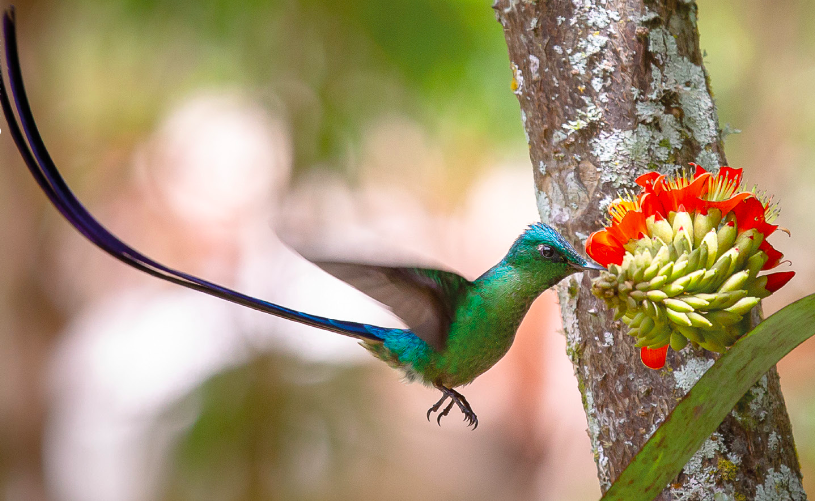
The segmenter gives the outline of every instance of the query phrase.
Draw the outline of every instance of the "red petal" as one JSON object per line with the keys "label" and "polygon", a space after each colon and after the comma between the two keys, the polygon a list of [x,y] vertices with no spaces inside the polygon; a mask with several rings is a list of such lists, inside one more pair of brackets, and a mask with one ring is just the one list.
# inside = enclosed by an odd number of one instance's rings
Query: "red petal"
{"label": "red petal", "polygon": [[695,173],[694,178],[696,178],[708,172],[705,169],[699,165],[695,163],[692,162],[688,164],[692,167],[695,167]]}
{"label": "red petal", "polygon": [[734,184],[737,188],[741,183],[742,175],[742,169],[738,168],[733,168],[724,166],[720,168],[717,177],[723,177]]}
{"label": "red petal", "polygon": [[609,231],[612,237],[616,239],[620,244],[624,245],[632,239],[638,239],[642,236],[648,234],[646,222],[646,216],[640,211],[629,211],[618,224],[612,225]]}
{"label": "red petal", "polygon": [[646,218],[651,215],[658,215],[657,220],[663,218],[667,218],[668,214],[660,202],[657,196],[649,192],[650,193],[645,193],[639,198],[640,209]]}
{"label": "red petal", "polygon": [[788,271],[784,272],[778,272],[766,275],[767,281],[765,288],[769,292],[773,293],[782,287],[788,282],[792,279],[795,274],[795,271]]}
{"label": "red petal", "polygon": [[649,189],[653,189],[653,187],[658,178],[662,176],[660,173],[653,171],[654,172],[649,172],[638,177],[635,181],[638,185],[644,188]]}
{"label": "red petal", "polygon": [[736,215],[737,223],[737,229],[739,233],[755,228],[766,237],[773,233],[777,229],[777,225],[771,225],[765,222],[765,206],[756,198],[752,196],[745,199],[734,207],[732,212]]}
{"label": "red petal", "polygon": [[665,364],[668,346],[667,344],[666,346],[656,349],[651,349],[647,347],[641,347],[641,359],[644,365],[654,370],[661,369]]}
{"label": "red petal", "polygon": [[[658,195],[660,193],[666,189],[665,185],[666,175],[659,175],[653,182],[650,191]],[[649,191],[647,187],[645,191]]]}
{"label": "red petal", "polygon": [[691,212],[695,211],[700,202],[700,198],[706,191],[711,174],[705,172],[695,179],[687,186],[681,189],[673,190],[665,190],[657,195],[665,210],[669,211],[677,211],[680,205],[684,205],[687,210]]}
{"label": "red petal", "polygon": [[610,264],[621,264],[626,251],[621,244],[617,241],[605,230],[601,230],[590,235],[586,243],[586,253],[593,259],[600,264],[606,267]]}
{"label": "red petal", "polygon": [[748,192],[743,192],[733,196],[730,199],[716,202],[700,200],[696,210],[705,215],[709,209],[714,208],[719,209],[723,215],[725,215],[733,210],[741,202],[748,198],[753,197],[753,194]]}
{"label": "red petal", "polygon": [[762,270],[768,270],[774,268],[779,265],[780,261],[783,256],[783,254],[777,250],[770,244],[764,239],[758,249],[762,251],[769,257],[767,261],[762,268]]}

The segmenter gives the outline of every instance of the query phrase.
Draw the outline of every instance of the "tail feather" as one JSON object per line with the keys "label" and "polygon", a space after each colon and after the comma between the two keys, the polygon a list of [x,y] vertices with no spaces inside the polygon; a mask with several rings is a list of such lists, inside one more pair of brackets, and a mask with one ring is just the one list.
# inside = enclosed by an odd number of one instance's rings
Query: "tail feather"
{"label": "tail feather", "polygon": [[4,13],[3,22],[4,45],[12,98],[21,122],[17,124],[5,83],[0,72],[0,105],[9,125],[10,133],[32,175],[54,206],[80,233],[97,246],[120,261],[155,277],[247,307],[310,326],[361,339],[377,342],[383,341],[377,333],[388,329],[360,323],[336,320],[304,313],[256,298],[241,293],[183,272],[169,268],[140,253],[117,238],[96,220],[74,195],[62,177],[47,150],[33,118],[24,86],[18,56],[14,12],[13,7]]}

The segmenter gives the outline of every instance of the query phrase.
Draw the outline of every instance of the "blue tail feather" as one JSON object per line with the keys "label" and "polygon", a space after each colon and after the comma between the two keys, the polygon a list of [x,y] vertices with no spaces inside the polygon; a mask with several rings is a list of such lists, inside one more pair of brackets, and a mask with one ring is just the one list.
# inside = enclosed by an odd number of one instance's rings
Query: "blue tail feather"
{"label": "blue tail feather", "polygon": [[388,329],[355,322],[341,321],[308,314],[255,298],[185,273],[171,269],[143,255],[120,240],[101,225],[87,210],[69,189],[50,156],[36,126],[27,98],[22,78],[17,48],[14,13],[13,8],[5,13],[3,20],[5,51],[12,97],[21,123],[16,121],[5,83],[0,72],[0,105],[9,125],[10,133],[32,175],[55,207],[83,236],[115,258],[152,276],[247,307],[303,324],[349,336],[381,343],[382,336]]}

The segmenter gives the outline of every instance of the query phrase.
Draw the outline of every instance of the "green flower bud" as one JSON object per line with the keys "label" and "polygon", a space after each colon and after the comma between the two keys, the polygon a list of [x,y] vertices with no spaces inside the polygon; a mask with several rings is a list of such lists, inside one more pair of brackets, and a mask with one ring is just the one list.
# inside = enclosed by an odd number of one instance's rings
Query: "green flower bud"
{"label": "green flower bud", "polygon": [[665,243],[672,242],[674,236],[674,232],[669,222],[665,219],[655,220],[655,216],[651,216],[646,219],[646,226],[651,236],[661,239]]}
{"label": "green flower bud", "polygon": [[687,289],[689,284],[694,277],[695,279],[695,275],[685,275],[678,278],[673,283],[686,289]]}
{"label": "green flower bud", "polygon": [[667,309],[666,314],[669,320],[677,325],[689,327],[693,326],[693,324],[686,313],[676,311],[672,309]]}
{"label": "green flower bud", "polygon": [[672,242],[675,251],[679,256],[685,253],[689,253],[692,248],[692,240],[688,232],[683,229],[676,234]]}
{"label": "green flower bud", "polygon": [[688,263],[687,258],[687,254],[683,254],[674,264],[670,278],[671,281],[674,281],[686,274],[685,273]]}
{"label": "green flower bud", "polygon": [[642,264],[642,260],[638,260],[641,262],[638,264],[636,259],[634,263],[633,271],[630,275],[632,281],[636,283],[643,281],[645,269]]}
{"label": "green flower bud", "polygon": [[657,274],[659,270],[660,266],[658,261],[653,261],[645,270],[643,274],[643,280],[648,281],[652,280]]}
{"label": "green flower bud", "polygon": [[704,342],[704,338],[698,329],[691,327],[680,326],[676,326],[675,329],[678,333],[685,337],[689,340],[698,344]]}
{"label": "green flower bud", "polygon": [[680,211],[673,214],[672,229],[675,235],[683,233],[690,243],[691,248],[693,245],[693,239],[692,234],[694,226],[694,223],[689,213],[685,211]]}
{"label": "green flower bud", "polygon": [[701,269],[706,270],[706,264],[708,260],[708,250],[707,246],[702,246],[698,249],[699,251],[699,259],[696,265],[697,269]]}
{"label": "green flower bud", "polygon": [[741,271],[729,277],[721,287],[719,288],[717,292],[728,292],[735,291],[741,289],[746,282],[749,277],[749,271]]}
{"label": "green flower bud", "polygon": [[716,229],[714,228],[709,231],[705,236],[702,241],[702,245],[707,248],[707,260],[705,267],[709,269],[713,266],[716,261],[717,257],[718,247],[718,241]]}
{"label": "green flower bud", "polygon": [[723,310],[715,310],[707,313],[708,323],[714,322],[719,325],[727,326],[735,324],[742,320],[742,315],[727,311]]}
{"label": "green flower bud", "polygon": [[668,297],[674,297],[682,293],[686,289],[680,285],[674,283],[670,283],[662,287],[663,292],[665,292]]}
{"label": "green flower bud", "polygon": [[738,291],[725,292],[713,294],[708,306],[707,310],[713,310],[724,309],[734,304],[742,298],[746,296],[746,291],[742,290],[736,290]]}
{"label": "green flower bud", "polygon": [[740,299],[735,303],[731,306],[724,310],[730,312],[740,315],[746,315],[750,310],[758,304],[760,300],[756,297],[745,297]]}
{"label": "green flower bud", "polygon": [[710,303],[706,300],[702,298],[697,295],[691,295],[683,297],[683,302],[691,306],[694,310],[699,309],[705,309]]}
{"label": "green flower bud", "polygon": [[667,308],[677,312],[685,313],[695,311],[694,307],[682,300],[668,298],[663,300],[663,303]]}
{"label": "green flower bud", "polygon": [[641,323],[646,317],[644,312],[638,312],[632,319],[630,323],[628,324],[632,327],[638,327]]}
{"label": "green flower bud", "polygon": [[711,269],[716,271],[721,276],[727,276],[730,272],[733,261],[738,255],[738,251],[734,249],[730,249],[720,256],[716,261]]}
{"label": "green flower bud", "polygon": [[709,351],[720,353],[724,353],[726,350],[726,346],[719,341],[719,337],[716,333],[721,331],[707,331],[704,341],[698,343],[701,347]]}
{"label": "green flower bud", "polygon": [[718,209],[709,209],[707,214],[696,214],[693,221],[694,243],[695,246],[701,246],[702,241],[710,231],[715,231],[721,221],[721,211]]}
{"label": "green flower bud", "polygon": [[768,259],[767,254],[762,251],[758,251],[750,257],[747,261],[746,268],[749,273],[750,280],[754,280]]}
{"label": "green flower bud", "polygon": [[725,223],[717,232],[717,245],[720,253],[731,248],[737,236],[737,230],[736,228],[735,217],[730,218],[731,214],[726,218]]}
{"label": "green flower bud", "polygon": [[649,334],[655,325],[654,319],[651,317],[647,317],[640,323],[639,328],[640,336],[643,337]]}
{"label": "green flower bud", "polygon": [[[709,328],[713,326],[710,320],[705,316],[699,313],[691,312],[686,314],[691,323],[693,327],[704,328]],[[710,312],[707,313],[710,314]]]}
{"label": "green flower bud", "polygon": [[738,236],[734,244],[734,249],[737,249],[736,267],[739,268],[744,264],[748,257],[752,256],[752,250],[757,249],[758,245],[754,245],[755,237],[753,236],[757,234],[757,232],[754,228],[743,233]]}
{"label": "green flower bud", "polygon": [[661,275],[652,279],[648,284],[648,289],[651,290],[661,288],[667,281],[669,277]]}
{"label": "green flower bud", "polygon": [[710,209],[707,214],[672,213],[668,220],[657,221],[652,216],[645,221],[651,236],[630,241],[620,265],[613,264],[593,282],[593,292],[618,310],[615,316],[629,326],[629,333],[636,338],[636,346],[657,348],[670,344],[673,349],[680,350],[690,341],[708,350],[721,352],[734,343],[742,333],[744,317],[758,304],[760,299],[770,294],[766,287],[768,278],[757,275],[768,260],[767,254],[759,250],[763,237],[755,228],[739,234],[733,213],[722,219],[719,210]]}
{"label": "green flower bud", "polygon": [[688,344],[688,339],[677,331],[673,331],[670,338],[670,345],[673,350],[678,351],[684,348]]}
{"label": "green flower bud", "polygon": [[698,285],[697,290],[708,290],[711,288],[711,284],[715,281],[718,275],[717,270],[707,270],[704,274]]}
{"label": "green flower bud", "polygon": [[689,256],[688,260],[687,271],[689,273],[698,270],[700,261],[701,253],[701,248],[697,248],[692,251]]}
{"label": "green flower bud", "polygon": [[685,290],[689,291],[696,291],[704,276],[707,270],[701,269],[693,272],[686,276],[689,280]]}

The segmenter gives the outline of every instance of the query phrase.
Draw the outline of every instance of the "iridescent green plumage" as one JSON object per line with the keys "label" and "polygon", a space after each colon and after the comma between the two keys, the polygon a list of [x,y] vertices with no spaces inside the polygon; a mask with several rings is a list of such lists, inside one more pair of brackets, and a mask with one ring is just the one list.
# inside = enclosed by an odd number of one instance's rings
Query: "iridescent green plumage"
{"label": "iridescent green plumage", "polygon": [[[545,290],[569,275],[580,270],[603,268],[587,263],[552,227],[540,223],[533,225],[517,239],[504,259],[472,283],[453,273],[436,270],[374,267],[380,280],[375,280],[368,265],[341,264],[342,272],[334,274],[389,306],[411,327],[410,331],[394,329],[381,332],[382,343],[363,340],[364,345],[378,357],[403,370],[411,380],[418,380],[439,389],[453,399],[437,418],[447,415],[453,404],[457,402],[472,424],[478,423],[467,402],[453,388],[468,384],[499,361],[511,346],[520,323],[534,300]],[[447,327],[439,335],[416,327],[407,317],[404,307],[418,294],[429,298],[424,312],[437,312],[438,323]],[[421,287],[400,285],[404,282],[421,282]],[[335,271],[331,265],[317,263],[328,272]],[[359,280],[352,274],[356,268],[365,279]],[[449,323],[443,316],[450,311]],[[382,293],[390,288],[391,296]],[[438,405],[430,410],[439,410]]]}

